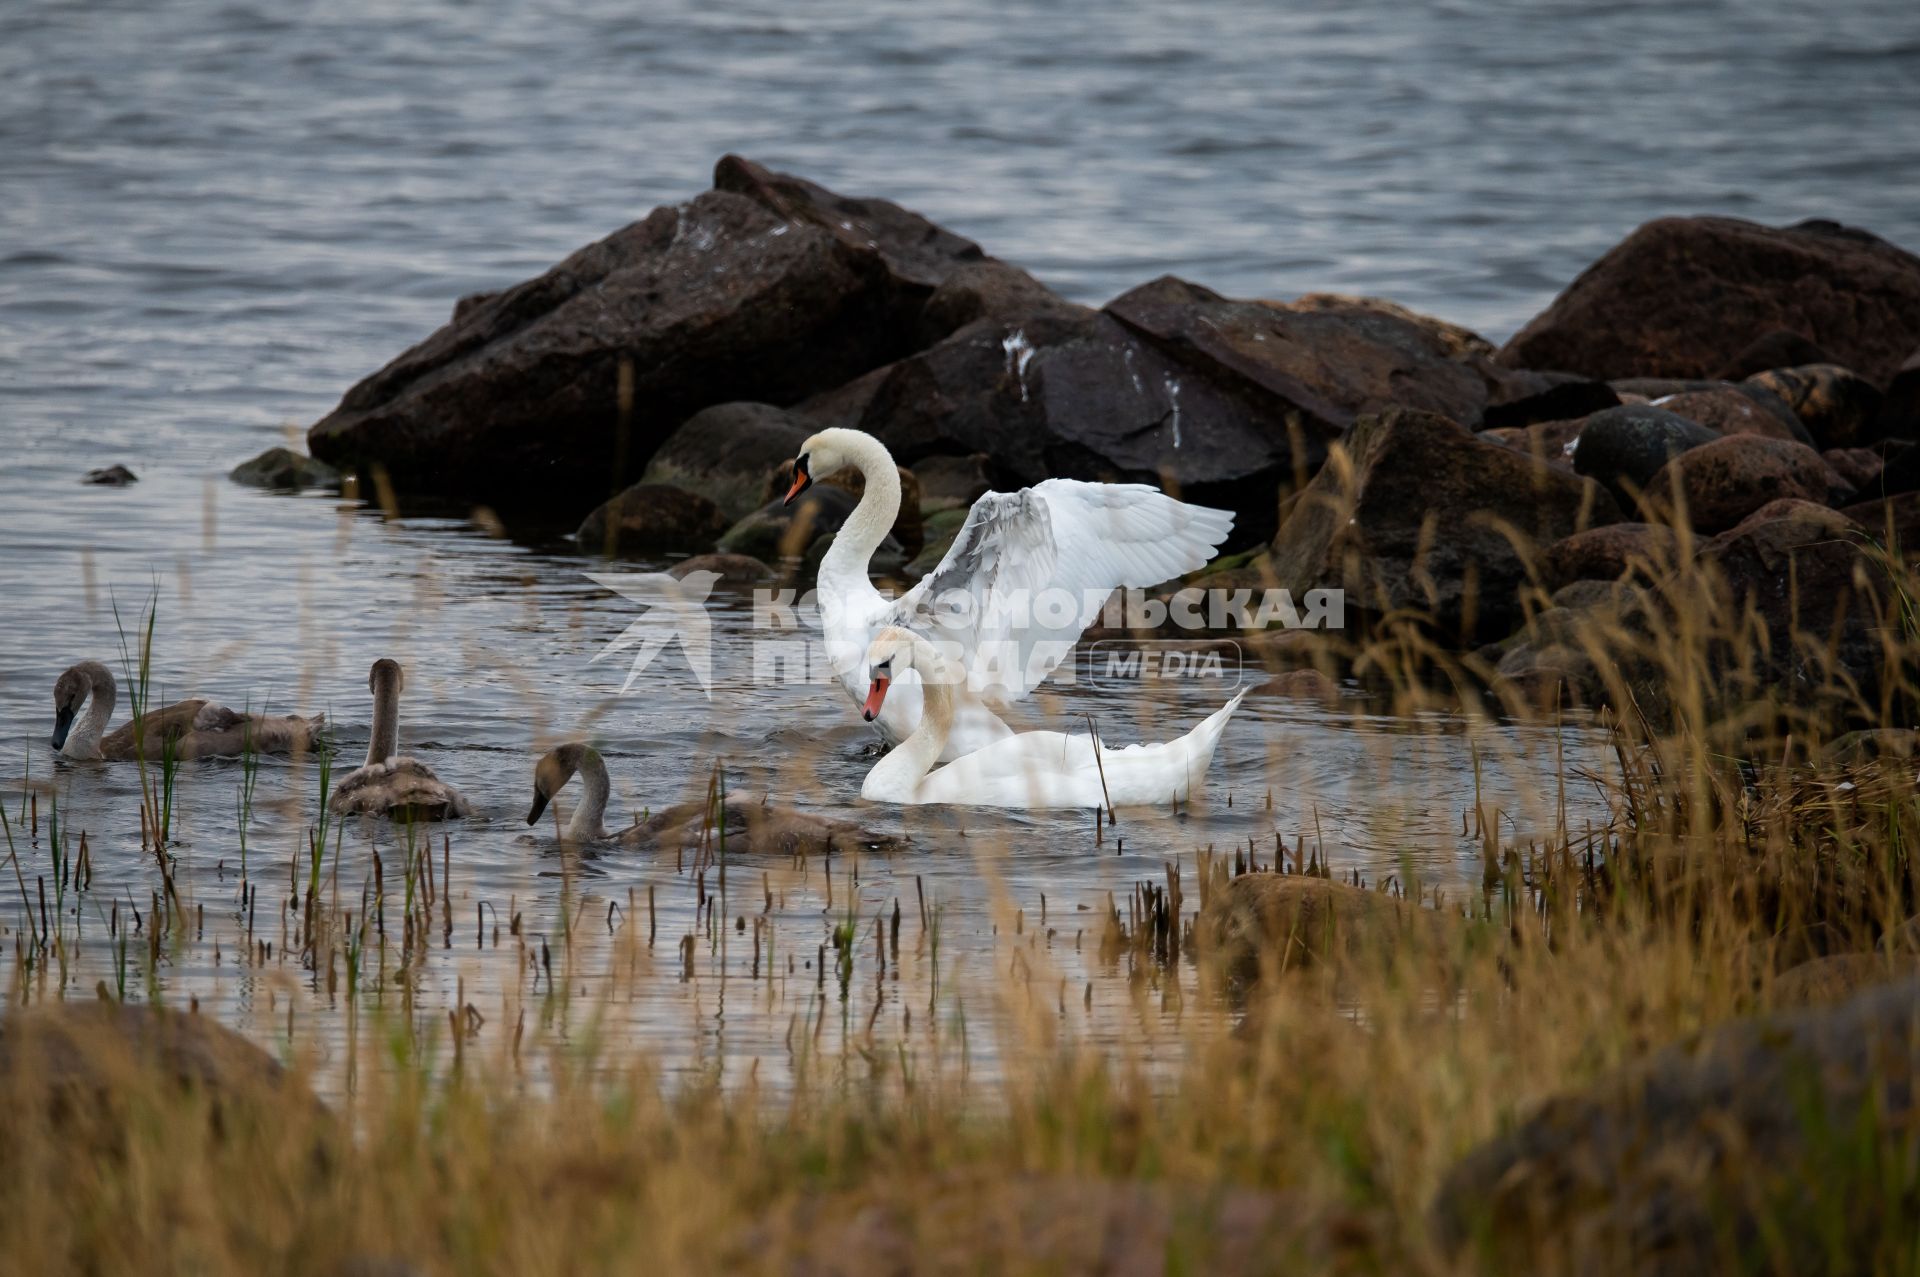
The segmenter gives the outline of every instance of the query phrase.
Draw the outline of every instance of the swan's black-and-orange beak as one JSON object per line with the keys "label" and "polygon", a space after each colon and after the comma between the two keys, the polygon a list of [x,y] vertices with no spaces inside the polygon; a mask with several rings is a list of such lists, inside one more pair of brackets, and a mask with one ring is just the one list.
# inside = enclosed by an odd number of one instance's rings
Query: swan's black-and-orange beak
{"label": "swan's black-and-orange beak", "polygon": [[53,749],[58,750],[62,748],[69,734],[76,715],[75,708],[63,707],[56,710],[56,720],[50,742]]}
{"label": "swan's black-and-orange beak", "polygon": [[865,721],[872,722],[880,712],[891,679],[883,676],[875,676],[872,681],[869,692],[863,707],[863,717]]}
{"label": "swan's black-and-orange beak", "polygon": [[796,461],[794,467],[794,480],[783,501],[783,505],[789,505],[813,483],[810,473],[808,456],[803,454]]}
{"label": "swan's black-and-orange beak", "polygon": [[537,822],[546,808],[550,799],[549,795],[536,789],[531,807],[527,817],[527,823],[530,827]]}

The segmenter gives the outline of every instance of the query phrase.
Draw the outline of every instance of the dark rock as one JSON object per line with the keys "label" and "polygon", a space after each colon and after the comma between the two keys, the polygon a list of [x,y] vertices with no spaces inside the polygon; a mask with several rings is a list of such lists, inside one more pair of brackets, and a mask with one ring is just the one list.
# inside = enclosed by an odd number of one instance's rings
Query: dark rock
{"label": "dark rock", "polygon": [[1814,438],[1783,401],[1774,394],[1756,395],[1738,387],[1729,385],[1702,390],[1687,391],[1655,400],[1651,406],[1673,413],[1725,435],[1740,434],[1757,434],[1811,445]]}
{"label": "dark rock", "polygon": [[0,1022],[0,1088],[9,1098],[0,1115],[0,1138],[8,1138],[12,1121],[50,1121],[61,1131],[61,1150],[94,1159],[124,1144],[126,1123],[182,1092],[204,1098],[213,1137],[231,1136],[248,1124],[272,1122],[293,1137],[324,1137],[328,1114],[312,1093],[266,1052],[209,1017],[157,1007],[109,1002],[53,1002],[30,1009],[12,1009]]}
{"label": "dark rock", "polygon": [[1618,610],[1625,607],[1633,597],[1627,587],[1616,581],[1593,578],[1579,578],[1568,582],[1551,593],[1550,604],[1554,608],[1577,612],[1606,607]]}
{"label": "dark rock", "polygon": [[692,556],[668,568],[668,574],[679,580],[694,572],[710,572],[729,582],[751,582],[771,579],[775,574],[770,566],[758,559],[747,555],[716,552]]}
{"label": "dark rock", "polygon": [[82,478],[82,483],[101,486],[124,486],[137,482],[137,476],[123,465],[117,464],[111,466],[89,470]]}
{"label": "dark rock", "polygon": [[1748,379],[1748,384],[1765,388],[1780,397],[1808,429],[1819,448],[1864,446],[1878,441],[1877,427],[1882,398],[1879,388],[1845,368],[1829,364],[1767,370]]}
{"label": "dark rock", "polygon": [[767,501],[767,490],[775,471],[798,456],[802,442],[820,428],[812,421],[771,405],[751,403],[728,403],[699,411],[665,439],[648,464],[641,482],[674,486],[698,494],[713,502],[731,522],[744,517]]}
{"label": "dark rock", "polygon": [[337,487],[340,480],[339,473],[330,466],[284,447],[274,447],[235,467],[230,473],[230,479],[245,486],[284,490]]}
{"label": "dark rock", "polygon": [[1500,443],[1523,453],[1542,464],[1552,465],[1572,473],[1576,444],[1587,423],[1585,417],[1556,421],[1545,421],[1522,427],[1500,427],[1479,432],[1481,438]]}
{"label": "dark rock", "polygon": [[1583,580],[1618,581],[1635,572],[1648,576],[1659,575],[1677,565],[1678,540],[1670,526],[1640,522],[1621,522],[1582,530],[1547,547],[1540,559],[1540,576],[1548,591],[1555,591],[1574,582]]}
{"label": "dark rock", "polygon": [[1499,661],[1489,690],[1507,713],[1517,716],[1550,712],[1560,707],[1594,706],[1605,702],[1608,693],[1602,675],[1584,645],[1523,640],[1509,648]]}
{"label": "dark rock", "polygon": [[1875,436],[1884,439],[1920,440],[1920,350],[1916,350],[1903,363],[1888,384],[1874,429]]}
{"label": "dark rock", "polygon": [[991,259],[959,265],[936,287],[922,309],[921,336],[924,344],[931,344],[975,321],[1019,322],[1041,313],[1086,314],[1086,309],[1066,301],[1019,268],[1000,260]]}
{"label": "dark rock", "polygon": [[1727,383],[1701,378],[1647,377],[1616,378],[1609,383],[1621,397],[1623,403],[1647,402],[1678,394],[1715,389]]}
{"label": "dark rock", "polygon": [[921,459],[912,470],[920,485],[922,508],[927,513],[957,508],[966,510],[986,492],[994,489],[996,468],[988,454],[976,453],[966,457],[934,456]]}
{"label": "dark rock", "polygon": [[1768,369],[1835,362],[1831,355],[1798,333],[1780,328],[1757,338],[1714,374],[1715,380],[1740,381]]}
{"label": "dark rock", "polygon": [[1619,521],[1618,507],[1599,486],[1475,436],[1465,427],[1431,413],[1398,410],[1362,418],[1341,442],[1348,461],[1322,469],[1303,493],[1273,543],[1274,574],[1295,593],[1314,588],[1343,588],[1349,610],[1378,613],[1404,608],[1427,613],[1442,632],[1467,638],[1505,634],[1517,620],[1532,547],[1554,543],[1588,526]]}
{"label": "dark rock", "polygon": [[1920,259],[1871,235],[1820,221],[1776,229],[1725,217],[1662,218],[1642,226],[1578,277],[1545,311],[1526,325],[1498,354],[1501,362],[1515,368],[1552,368],[1602,379],[1641,376],[1705,378],[1727,367],[1755,341],[1777,330],[1796,331],[1869,379],[1882,383],[1920,342]]}
{"label": "dark rock", "polygon": [[1721,437],[1715,431],[1674,413],[1648,405],[1627,405],[1591,415],[1580,433],[1574,455],[1574,472],[1594,479],[1609,489],[1625,508],[1630,508],[1659,470],[1675,457]]}
{"label": "dark rock", "polygon": [[667,434],[700,408],[736,400],[786,404],[834,387],[914,349],[923,305],[953,268],[986,260],[977,246],[885,201],[843,199],[812,184],[727,156],[716,169],[717,188],[682,206],[667,207],[577,253],[543,276],[461,307],[456,320],[355,387],[309,434],[313,455],[343,468],[382,465],[400,487],[430,489],[505,504],[572,502],[580,491],[607,491],[640,471]]}
{"label": "dark rock", "polygon": [[632,552],[710,547],[728,528],[728,522],[718,507],[704,496],[661,484],[643,483],[630,487],[589,514],[575,534],[582,551],[612,555]]}
{"label": "dark rock", "polygon": [[1738,435],[1721,438],[1680,454],[1649,481],[1646,500],[1661,510],[1678,497],[1691,526],[1706,533],[1728,530],[1771,501],[1785,497],[1811,502],[1826,502],[1830,488],[1828,469],[1819,454],[1804,444],[1757,435]]}
{"label": "dark rock", "polygon": [[1850,1266],[1875,1271],[1871,1257],[1906,1253],[1913,1240],[1910,1206],[1885,1191],[1885,1166],[1909,1164],[1914,1154],[1920,1056],[1920,980],[1874,988],[1842,1004],[1733,1022],[1667,1048],[1576,1093],[1551,1100],[1520,1125],[1469,1153],[1445,1178],[1432,1209],[1435,1232],[1447,1250],[1484,1247],[1475,1259],[1501,1271],[1629,1272],[1683,1276],[1762,1267],[1784,1271],[1818,1271],[1829,1267],[1839,1238]]}
{"label": "dark rock", "polygon": [[905,565],[905,574],[916,579],[925,575],[937,567],[951,546],[970,511],[970,507],[956,507],[930,514],[925,521],[925,539],[922,550]]}
{"label": "dark rock", "polygon": [[[1333,293],[1310,293],[1289,301],[1270,301],[1263,304],[1301,313],[1329,312],[1342,314],[1375,313],[1418,326],[1431,335],[1451,359],[1470,359],[1480,356],[1492,357],[1496,352],[1495,345],[1470,329],[1416,311],[1386,299]],[[1539,393],[1548,387],[1526,381],[1526,394]]]}
{"label": "dark rock", "polygon": [[1920,958],[1909,952],[1850,952],[1813,958],[1790,967],[1773,981],[1771,1001],[1776,1008],[1808,1007],[1842,1002],[1870,988],[1911,977],[1920,972]]}
{"label": "dark rock", "polygon": [[1513,428],[1530,426],[1543,422],[1556,422],[1584,418],[1592,414],[1622,404],[1615,388],[1603,381],[1574,380],[1560,383],[1544,391],[1507,403],[1488,406],[1483,415],[1483,426],[1487,429]]}
{"label": "dark rock", "polygon": [[1858,493],[1866,493],[1877,483],[1885,463],[1881,453],[1869,448],[1834,448],[1823,451],[1821,456],[1834,473]]}
{"label": "dark rock", "polygon": [[1251,872],[1227,879],[1223,875],[1207,886],[1196,929],[1204,958],[1234,985],[1247,986],[1267,977],[1324,966],[1337,968],[1357,963],[1388,961],[1408,949],[1439,959],[1451,945],[1454,919],[1404,898],[1305,873]]}
{"label": "dark rock", "polygon": [[[900,506],[890,532],[891,540],[903,554],[910,555],[919,551],[924,542],[924,521],[921,492],[914,472],[896,464],[895,468],[901,491]],[[810,492],[825,487],[845,492],[855,503],[864,495],[864,477],[858,470],[848,468],[830,475],[818,476]],[[793,462],[791,458],[784,462],[769,476],[761,508],[781,505],[793,484]],[[814,518],[831,517],[833,529],[837,529],[845,515],[831,515],[819,510]],[[816,522],[816,533],[827,525]]]}
{"label": "dark rock", "polygon": [[[1816,708],[1830,701],[1842,713],[1876,703],[1884,673],[1884,602],[1895,595],[1884,568],[1865,547],[1860,528],[1840,512],[1805,500],[1771,503],[1701,546],[1698,558],[1715,566],[1728,585],[1736,608],[1752,608],[1767,637],[1764,645],[1744,635],[1739,648],[1717,653],[1713,659],[1726,673],[1721,685],[1730,697],[1750,695],[1761,689],[1738,686],[1731,671],[1748,670],[1788,702]],[[1857,697],[1834,685],[1837,678],[1857,687]]]}
{"label": "dark rock", "polygon": [[[857,504],[857,496],[842,487],[818,481],[789,507],[775,499],[726,530],[717,543],[720,552],[747,555],[769,562],[796,557],[816,565],[820,555]],[[895,538],[889,537],[875,556],[876,571],[882,565],[904,563],[908,556]]]}
{"label": "dark rock", "polygon": [[1871,500],[1844,507],[1841,512],[1861,526],[1866,535],[1888,549],[1898,549],[1910,554],[1920,545],[1920,491],[1908,490],[1883,498]]}

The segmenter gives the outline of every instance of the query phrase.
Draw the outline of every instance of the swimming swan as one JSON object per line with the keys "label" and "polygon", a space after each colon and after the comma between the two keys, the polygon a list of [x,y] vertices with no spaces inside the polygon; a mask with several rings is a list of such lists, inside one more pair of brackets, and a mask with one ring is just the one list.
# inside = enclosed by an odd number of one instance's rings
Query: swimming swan
{"label": "swimming swan", "polygon": [[373,722],[366,763],[341,779],[327,806],[334,815],[369,815],[420,821],[460,818],[470,814],[470,806],[459,792],[439,779],[428,765],[414,758],[398,755],[399,698],[405,682],[401,665],[385,657],[372,664],[368,683],[374,699]]}
{"label": "swimming swan", "polygon": [[[325,717],[271,716],[240,713],[203,699],[185,700],[144,714],[109,734],[104,732],[117,700],[117,683],[105,664],[89,660],[75,664],[57,678],[53,693],[56,718],[50,744],[67,759],[128,761],[144,753],[149,762],[161,759],[168,750],[178,759],[242,754],[249,749],[263,753],[279,753],[312,747]],[[83,703],[87,703],[87,714],[75,724]]]}
{"label": "swimming swan", "polygon": [[[946,555],[932,572],[897,600],[885,600],[869,579],[869,561],[899,514],[901,491],[894,461],[881,441],[857,429],[831,428],[813,435],[801,445],[788,504],[817,480],[849,466],[861,472],[866,486],[859,503],[834,537],[818,571],[818,597],[828,663],[855,704],[866,696],[866,652],[876,635],[890,625],[909,625],[958,643],[965,684],[953,687],[954,719],[941,758],[955,758],[1013,734],[989,703],[1023,699],[1066,657],[1114,589],[1152,586],[1206,565],[1233,525],[1233,513],[1180,502],[1147,485],[1051,479],[1013,493],[987,493],[976,501]],[[897,681],[876,723],[888,741],[903,741],[921,720],[921,698],[917,677]]]}
{"label": "swimming swan", "polygon": [[[582,799],[561,833],[568,843],[611,841],[635,849],[691,848],[718,835],[719,821],[709,818],[706,802],[677,803],[612,834],[603,826],[610,786],[607,768],[600,754],[585,743],[571,742],[550,749],[535,765],[533,798],[526,823],[536,824],[553,798],[578,774],[582,780]],[[731,798],[724,804],[725,826],[729,847],[759,853],[791,855],[857,851],[888,853],[904,849],[906,840],[846,822],[752,800]]]}
{"label": "swimming swan", "polygon": [[861,789],[863,799],[903,804],[942,804],[1016,808],[1086,808],[1165,805],[1184,800],[1201,784],[1226,724],[1246,695],[1245,689],[1184,736],[1167,743],[1112,748],[1096,744],[1091,736],[1046,731],[1019,733],[967,754],[932,772],[951,722],[953,691],[961,675],[925,637],[891,626],[874,641],[867,656],[872,681],[863,712],[870,718],[883,707],[896,680],[908,669],[920,673],[926,712],[915,732],[872,767]]}

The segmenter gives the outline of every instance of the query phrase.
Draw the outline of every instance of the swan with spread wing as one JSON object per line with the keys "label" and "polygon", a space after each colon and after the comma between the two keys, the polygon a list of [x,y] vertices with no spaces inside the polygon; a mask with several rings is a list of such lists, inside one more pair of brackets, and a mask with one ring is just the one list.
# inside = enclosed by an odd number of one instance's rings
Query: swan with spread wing
{"label": "swan with spread wing", "polygon": [[[953,688],[953,718],[941,757],[953,759],[1013,735],[996,708],[1027,696],[1070,652],[1114,589],[1151,587],[1206,565],[1232,528],[1232,512],[1187,504],[1144,484],[1104,484],[1054,478],[1011,493],[988,492],[975,502],[946,556],[921,582],[895,600],[883,597],[870,580],[868,564],[898,515],[902,491],[893,459],[881,441],[862,431],[831,427],[806,439],[797,458],[789,504],[814,482],[849,466],[862,474],[865,492],[821,561],[817,592],[829,665],[851,700],[860,705],[868,692],[866,652],[876,637],[889,626],[909,626],[956,646],[964,680]],[[920,722],[923,701],[919,678],[910,671],[895,684],[874,722],[891,743],[903,741]]]}

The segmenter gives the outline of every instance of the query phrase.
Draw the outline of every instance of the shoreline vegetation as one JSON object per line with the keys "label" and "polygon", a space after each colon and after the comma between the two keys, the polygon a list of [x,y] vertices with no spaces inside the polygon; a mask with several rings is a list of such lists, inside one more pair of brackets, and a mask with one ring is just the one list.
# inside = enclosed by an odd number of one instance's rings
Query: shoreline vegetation
{"label": "shoreline vegetation", "polygon": [[[359,1272],[1160,1272],[1920,1272],[1920,799],[1914,771],[1919,582],[1906,556],[1920,507],[1920,259],[1830,222],[1777,230],[1708,217],[1650,223],[1601,260],[1505,347],[1374,299],[1237,302],[1174,279],[1146,284],[1098,311],[1065,303],[1016,268],[885,200],[853,200],[727,156],[711,192],[617,232],[539,279],[458,304],[450,325],[354,389],[309,438],[315,456],[392,504],[415,492],[506,510],[517,477],[548,507],[592,491],[583,552],[727,552],[800,574],[850,502],[831,488],[796,522],[765,507],[795,442],[823,424],[856,424],[885,438],[915,483],[897,535],[903,571],[974,491],[1046,476],[1146,480],[1237,511],[1242,540],[1195,584],[1345,589],[1350,629],[1247,638],[1284,689],[1357,682],[1392,716],[1446,711],[1468,723],[1591,712],[1613,738],[1613,766],[1558,781],[1604,788],[1610,820],[1523,835],[1474,788],[1456,806],[1482,857],[1477,890],[1421,882],[1412,866],[1371,881],[1331,861],[1309,832],[1233,848],[1164,847],[1165,875],[1072,920],[994,887],[995,962],[943,968],[938,900],[830,917],[829,940],[801,946],[773,924],[788,884],[858,880],[857,860],[743,857],[719,820],[686,827],[676,854],[699,904],[684,936],[659,929],[652,892],[587,918],[567,888],[556,920],[453,914],[457,836],[405,829],[399,858],[344,882],[325,821],[290,865],[243,859],[231,900],[183,898],[167,869],[165,769],[156,770],[153,894],[134,911],[88,897],[95,847],[25,791],[8,799],[7,1012],[0,1020],[0,1254],[11,1271]],[[638,981],[684,978],[725,948],[751,949],[751,976],[719,996],[772,1003],[778,981],[818,988],[787,1032],[790,1086],[736,1070],[671,1078],[621,1045],[620,1006]],[[349,1046],[321,1061],[297,1028],[257,1045],[158,995],[160,964],[223,941],[260,966],[289,963],[333,992]],[[1181,1060],[1169,1069],[1087,1040],[1093,993],[1068,987],[1049,955],[1084,944],[1128,991],[1143,1035],[1171,1008]],[[519,951],[520,982],[504,1000],[416,1006],[408,974],[456,938]],[[850,1016],[845,990],[879,980],[906,990],[886,1015]],[[1004,1030],[986,1044],[965,1007],[995,1007]],[[980,1083],[970,1060],[986,1049],[1017,1064]]]}

